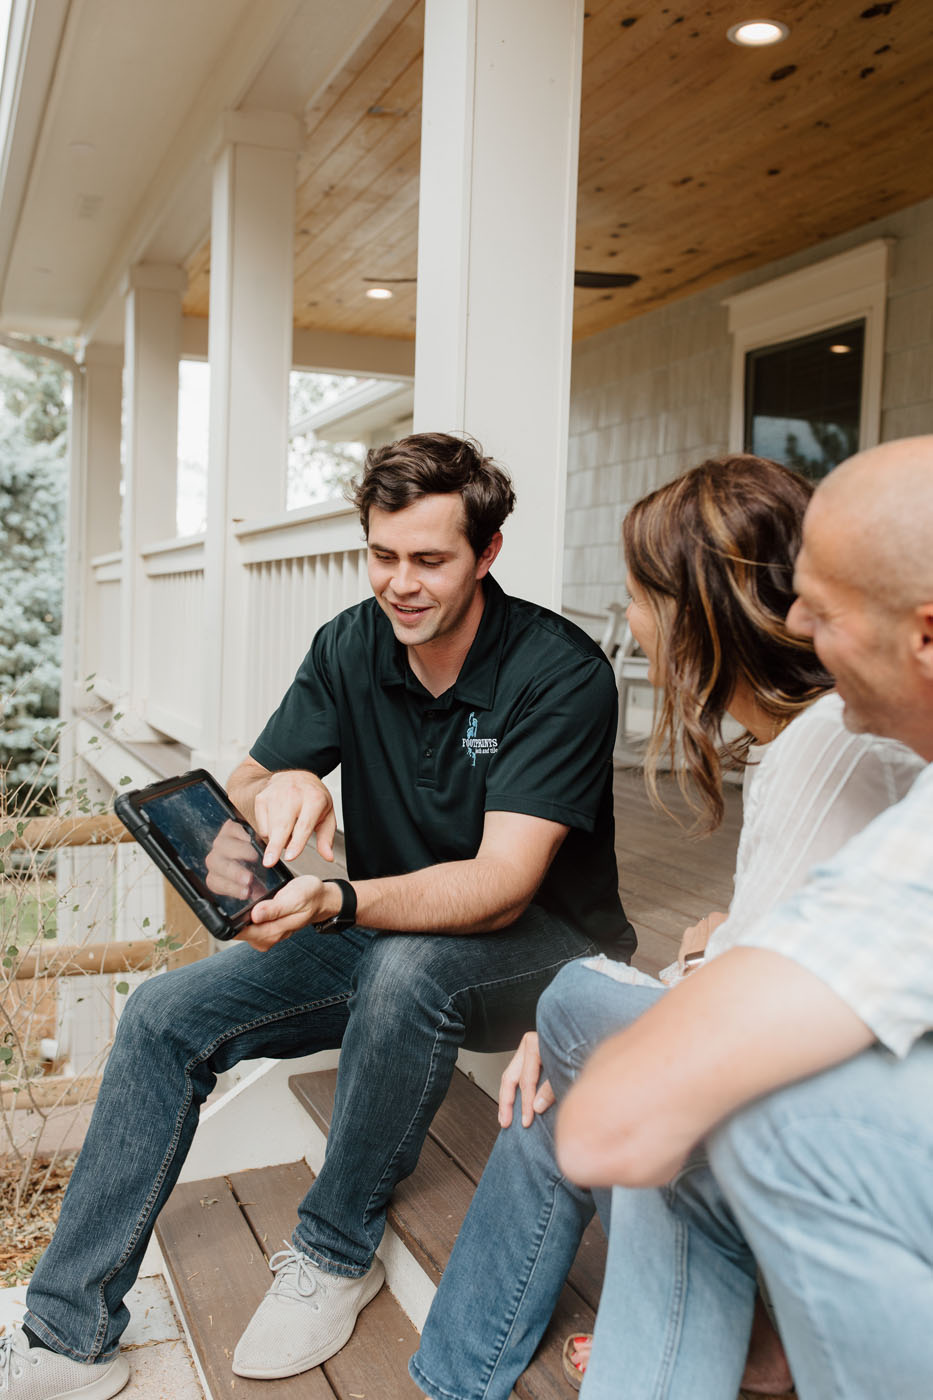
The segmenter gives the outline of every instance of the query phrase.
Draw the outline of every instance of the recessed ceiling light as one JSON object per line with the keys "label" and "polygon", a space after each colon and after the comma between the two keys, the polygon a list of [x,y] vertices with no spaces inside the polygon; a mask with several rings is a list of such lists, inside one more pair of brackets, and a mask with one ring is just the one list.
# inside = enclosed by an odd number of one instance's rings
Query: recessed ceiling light
{"label": "recessed ceiling light", "polygon": [[789,34],[788,26],[778,21],[762,19],[739,22],[728,29],[727,38],[732,42],[740,46],[759,47],[776,44],[787,38]]}
{"label": "recessed ceiling light", "polygon": [[850,345],[842,343],[829,345],[830,352],[838,355],[851,353],[853,347]]}
{"label": "recessed ceiling light", "polygon": [[393,293],[390,289],[383,287],[372,287],[367,290],[365,294],[368,298],[376,300],[384,300],[392,298]]}

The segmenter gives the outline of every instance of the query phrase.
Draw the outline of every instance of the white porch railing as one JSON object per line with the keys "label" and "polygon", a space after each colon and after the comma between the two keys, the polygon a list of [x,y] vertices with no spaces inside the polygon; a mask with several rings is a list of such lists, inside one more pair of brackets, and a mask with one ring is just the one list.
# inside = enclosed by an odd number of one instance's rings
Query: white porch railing
{"label": "white porch railing", "polygon": [[[111,701],[117,697],[121,688],[122,660],[120,652],[121,619],[120,614],[122,570],[122,554],[118,551],[93,558],[90,565],[94,582],[93,598],[89,601],[89,615],[87,619],[88,637],[86,659],[88,670],[94,674],[94,687],[104,700]],[[84,678],[80,676],[75,679],[80,682]]]}
{"label": "white porch railing", "polygon": [[369,596],[365,547],[361,540],[358,516],[352,508],[330,503],[287,513],[266,521],[245,523],[236,530],[247,575],[246,670],[246,719],[248,735],[258,734],[290,682],[317,629],[337,613]]}
{"label": "white porch railing", "polygon": [[197,745],[200,736],[201,714],[204,578],[204,535],[150,545],[143,551],[146,579],[144,606],[147,620],[148,661],[142,709],[148,724],[189,746]]}
{"label": "white porch railing", "polygon": [[[256,736],[282,696],[319,625],[369,595],[365,550],[356,511],[340,503],[332,502],[237,525],[235,532],[244,579],[245,619],[229,645],[242,657],[246,715],[244,743]],[[152,727],[192,748],[200,745],[202,724],[202,658],[204,630],[214,624],[205,612],[204,536],[153,543],[143,550],[145,585],[135,626],[145,629],[147,660],[138,710]],[[98,693],[110,701],[121,694],[120,615],[122,564],[119,553],[92,560],[94,591],[88,661]]]}

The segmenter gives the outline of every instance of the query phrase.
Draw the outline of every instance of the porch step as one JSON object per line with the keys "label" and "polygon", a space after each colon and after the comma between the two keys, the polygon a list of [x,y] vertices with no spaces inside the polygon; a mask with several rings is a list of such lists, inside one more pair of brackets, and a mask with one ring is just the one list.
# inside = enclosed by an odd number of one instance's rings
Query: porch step
{"label": "porch step", "polygon": [[[395,1189],[388,1213],[388,1224],[436,1287],[498,1131],[495,1103],[462,1073],[456,1070],[449,1093],[434,1119],[415,1171]],[[564,1338],[571,1332],[591,1332],[605,1265],[606,1240],[597,1219],[587,1229],[549,1327],[530,1367],[514,1388],[521,1400],[568,1400],[569,1388],[561,1370],[561,1351]],[[332,1115],[336,1070],[292,1076],[288,1084],[322,1131],[327,1133]]]}
{"label": "porch step", "polygon": [[216,1400],[358,1400],[414,1400],[422,1395],[407,1375],[407,1361],[418,1345],[418,1333],[386,1287],[365,1309],[348,1344],[324,1366],[295,1377],[270,1382],[236,1377],[230,1369],[235,1345],[270,1282],[267,1259],[287,1241],[293,1229],[296,1203],[306,1192],[314,1176],[304,1162],[235,1173],[176,1186],[158,1221],[157,1236],[178,1302],[209,1394]]}
{"label": "porch step", "polygon": [[[347,1346],[322,1367],[297,1377],[271,1382],[234,1377],[230,1368],[235,1345],[269,1283],[267,1260],[291,1237],[296,1206],[314,1177],[305,1162],[238,1172],[178,1185],[161,1214],[155,1234],[207,1388],[214,1400],[399,1400],[417,1400],[421,1393],[407,1375],[407,1361],[418,1346],[418,1332],[386,1287],[364,1311]],[[415,1172],[397,1188],[388,1212],[390,1229],[433,1286],[442,1273],[498,1130],[494,1101],[458,1070],[432,1126]],[[567,1400],[568,1388],[561,1369],[561,1346],[567,1333],[592,1330],[605,1260],[605,1239],[597,1221],[587,1231],[537,1357],[514,1389],[521,1400]],[[336,1070],[291,1076],[289,1086],[322,1132],[327,1133],[332,1115]]]}

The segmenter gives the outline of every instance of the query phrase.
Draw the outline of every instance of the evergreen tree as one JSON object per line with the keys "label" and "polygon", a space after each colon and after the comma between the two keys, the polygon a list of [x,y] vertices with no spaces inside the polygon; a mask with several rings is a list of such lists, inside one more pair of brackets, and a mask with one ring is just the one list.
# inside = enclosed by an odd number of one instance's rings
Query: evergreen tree
{"label": "evergreen tree", "polygon": [[[288,450],[287,483],[287,507],[291,508],[340,497],[345,487],[359,472],[366,451],[358,444],[319,441],[312,432],[304,432],[291,437]],[[363,381],[350,376],[340,376],[294,371],[290,377],[289,410],[290,423],[294,424],[315,410],[329,404]]]}
{"label": "evergreen tree", "polygon": [[19,420],[26,438],[31,443],[59,443],[60,455],[64,452],[64,435],[68,420],[68,392],[70,388],[64,367],[59,362],[26,355],[11,355],[7,361],[8,368],[0,374],[0,385],[7,410]]}
{"label": "evergreen tree", "polygon": [[53,362],[25,358],[0,378],[6,412],[0,420],[0,721],[0,781],[9,792],[18,787],[32,789],[34,798],[46,795],[57,777],[54,756],[50,757],[57,729],[61,665],[60,646],[64,553],[66,385],[64,369]]}

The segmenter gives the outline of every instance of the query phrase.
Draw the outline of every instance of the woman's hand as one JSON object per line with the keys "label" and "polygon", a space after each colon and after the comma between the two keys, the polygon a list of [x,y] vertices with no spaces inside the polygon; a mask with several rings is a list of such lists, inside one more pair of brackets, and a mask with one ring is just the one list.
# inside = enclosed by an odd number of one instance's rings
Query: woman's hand
{"label": "woman's hand", "polygon": [[703,952],[714,930],[727,920],[729,914],[720,911],[711,913],[694,925],[687,928],[683,933],[678,953],[678,962],[683,970],[687,954]]}
{"label": "woman's hand", "polygon": [[556,1101],[548,1079],[540,1082],[541,1064],[537,1032],[526,1032],[512,1060],[503,1073],[500,1084],[498,1121],[501,1127],[508,1127],[512,1121],[516,1089],[520,1089],[522,1102],[522,1125],[528,1128],[536,1115],[542,1113]]}

